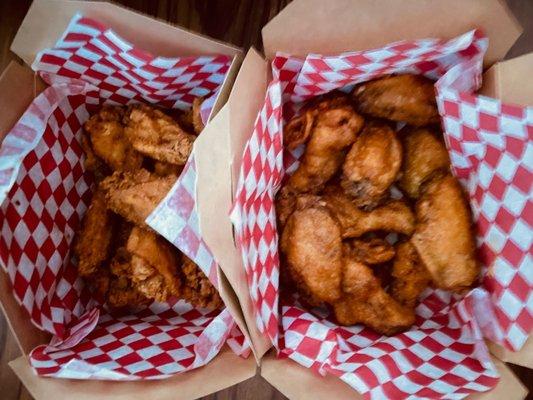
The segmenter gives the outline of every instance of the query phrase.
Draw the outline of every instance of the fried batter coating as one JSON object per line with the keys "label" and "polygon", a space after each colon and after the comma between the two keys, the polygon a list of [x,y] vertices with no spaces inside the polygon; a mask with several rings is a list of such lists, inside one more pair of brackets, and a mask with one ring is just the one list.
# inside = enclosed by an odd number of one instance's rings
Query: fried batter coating
{"label": "fried batter coating", "polygon": [[181,294],[180,288],[181,284],[178,274],[179,260],[176,255],[170,244],[153,232],[137,227],[133,227],[125,249],[132,254],[131,259],[131,278],[139,292],[143,293],[146,297],[154,299],[158,301],[166,301],[169,296],[177,296]]}
{"label": "fried batter coating", "polygon": [[413,309],[403,306],[396,301],[381,287],[380,282],[373,274],[372,270],[366,265],[350,256],[349,250],[344,257],[344,271],[342,284],[343,296],[333,304],[333,311],[339,324],[348,326],[361,323],[373,329],[380,334],[393,335],[409,328],[416,321]]}
{"label": "fried batter coating", "polygon": [[418,255],[416,250],[410,242],[406,241],[397,245],[396,256],[394,260],[392,271],[392,275],[391,294],[393,298],[402,304],[409,307],[415,307],[419,296],[429,284],[431,280],[430,276],[426,268],[422,263]]}
{"label": "fried batter coating", "polygon": [[428,270],[435,285],[440,288],[460,293],[474,284],[479,274],[480,269],[475,256],[475,240],[473,235],[470,211],[462,189],[457,179],[449,174],[433,177],[423,188],[415,209],[417,221],[416,228],[411,240],[425,266]]}
{"label": "fried batter coating", "polygon": [[314,205],[302,210],[296,210],[288,220],[281,236],[281,249],[284,255],[289,273],[297,288],[305,297],[314,299],[318,302],[332,302],[338,299],[341,294],[340,290],[342,271],[342,247],[341,234],[338,224],[324,206]]}
{"label": "fried batter coating", "polygon": [[88,209],[83,219],[81,229],[78,234],[76,242],[74,246],[74,252],[78,259],[78,271],[80,276],[87,277],[97,272],[105,260],[109,257],[111,240],[115,221],[111,212],[107,210],[105,197],[103,192],[97,188],[94,194]]}
{"label": "fried batter coating", "polygon": [[[288,145],[290,147],[297,143],[308,141],[307,145],[298,168],[288,180],[287,185],[297,193],[316,193],[338,171],[342,164],[347,149],[355,140],[364,123],[363,118],[356,113],[348,102],[346,97],[340,97],[330,98],[320,101],[317,105],[305,110],[309,115],[305,117],[306,122],[299,125],[305,131],[311,129],[309,133],[297,132],[294,126],[299,124],[289,122],[287,135]],[[312,118],[312,127],[309,129],[309,122]]]}
{"label": "fried batter coating", "polygon": [[95,154],[99,157],[114,171],[130,171],[140,168],[142,161],[142,155],[132,148],[124,133],[124,127],[122,122],[124,111],[121,107],[104,106],[98,113],[93,115],[85,122],[84,127],[85,131],[89,134],[93,149]]}
{"label": "fried batter coating", "polygon": [[134,307],[146,305],[151,301],[141,293],[133,286],[131,281],[125,276],[114,277],[110,282],[107,298],[107,304],[112,308]]}
{"label": "fried batter coating", "polygon": [[365,211],[358,208],[347,195],[346,195],[337,187],[328,187],[323,197],[327,207],[340,223],[343,238],[357,238],[369,232],[380,231],[395,232],[407,235],[411,235],[415,227],[415,218],[413,213],[407,204],[400,200],[391,200],[383,205],[378,207],[371,211]]}
{"label": "fried batter coating", "polygon": [[372,208],[379,204],[388,193],[388,189],[396,179],[402,163],[402,146],[393,129],[385,123],[374,121],[367,124],[349,151],[343,165],[343,176],[341,180],[341,185],[347,194],[352,196],[359,207]]}
{"label": "fried batter coating", "polygon": [[126,124],[125,133],[135,150],[145,155],[161,161],[177,165],[184,165],[186,162],[192,150],[193,143],[196,137],[184,131],[177,122],[170,117],[159,110],[143,104],[137,104],[130,107],[124,119]]}
{"label": "fried batter coating", "polygon": [[140,226],[146,226],[144,221],[171,189],[177,177],[170,175],[162,178],[152,174],[145,170],[140,170],[133,173],[123,172],[117,172],[103,180],[100,186],[104,192],[107,203],[107,207],[127,220]]}
{"label": "fried batter coating", "polygon": [[399,181],[400,188],[411,198],[419,198],[420,186],[433,174],[437,171],[449,171],[450,163],[449,156],[445,146],[429,129],[425,128],[409,129],[402,134],[402,143],[404,147],[404,156],[402,169],[403,173]]}
{"label": "fried batter coating", "polygon": [[157,161],[154,162],[153,170],[156,175],[160,176],[164,176],[173,175],[177,177],[181,172],[182,168],[181,166],[177,166],[173,164]]}
{"label": "fried batter coating", "polygon": [[81,141],[81,146],[85,154],[85,158],[84,165],[85,169],[92,172],[97,183],[101,181],[103,178],[109,174],[108,169],[106,165],[94,152],[88,136],[82,134]]}
{"label": "fried batter coating", "polygon": [[216,288],[211,283],[208,278],[198,266],[190,259],[186,256],[182,254],[182,263],[181,272],[183,283],[181,297],[193,305],[204,308],[217,309],[222,308],[224,304]]}
{"label": "fried batter coating", "polygon": [[421,126],[439,122],[440,117],[437,109],[433,82],[419,75],[404,74],[381,78],[363,83],[355,87],[352,95],[360,112],[379,118],[383,118],[398,122],[402,121],[415,126]]}
{"label": "fried batter coating", "polygon": [[380,264],[391,260],[395,255],[395,250],[393,246],[385,240],[380,238],[371,238],[369,239],[352,239],[349,243],[353,257],[358,260],[366,264]]}

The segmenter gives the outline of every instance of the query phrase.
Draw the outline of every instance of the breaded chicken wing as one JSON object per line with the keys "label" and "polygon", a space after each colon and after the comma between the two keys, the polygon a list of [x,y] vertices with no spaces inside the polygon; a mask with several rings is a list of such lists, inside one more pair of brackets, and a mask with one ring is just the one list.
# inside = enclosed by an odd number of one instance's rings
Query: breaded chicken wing
{"label": "breaded chicken wing", "polygon": [[368,239],[354,239],[348,242],[351,248],[352,254],[357,260],[367,264],[380,264],[391,260],[395,255],[395,250],[393,246],[384,239],[378,238],[372,238]]}
{"label": "breaded chicken wing", "polygon": [[137,290],[137,289],[126,276],[118,276],[120,277],[115,277],[110,281],[108,294],[107,297],[107,304],[112,308],[136,307],[146,305],[150,303],[150,299],[149,299]]}
{"label": "breaded chicken wing", "polygon": [[100,185],[105,194],[107,203],[107,207],[129,221],[141,226],[145,226],[145,220],[148,216],[162,200],[172,187],[177,177],[172,175],[161,177],[151,174],[145,170],[140,170],[133,173],[121,172],[116,172],[112,175],[104,179]]}
{"label": "breaded chicken wing", "polygon": [[95,154],[99,157],[114,171],[130,171],[140,168],[143,158],[141,154],[134,150],[124,133],[124,127],[122,122],[124,111],[121,107],[116,107],[104,106],[98,113],[93,115],[85,122],[84,127],[89,136]]}
{"label": "breaded chicken wing", "polygon": [[166,301],[169,296],[176,296],[180,295],[180,290],[181,282],[178,275],[179,260],[170,244],[153,232],[139,227],[134,227],[127,242],[126,249],[131,255],[131,279],[134,283],[138,291],[142,293],[147,297],[160,301]]}
{"label": "breaded chicken wing", "polygon": [[387,335],[392,335],[407,329],[416,321],[413,309],[403,306],[392,298],[381,286],[380,282],[373,274],[372,270],[365,264],[353,258],[348,249],[344,254],[343,265],[344,270],[342,283],[343,295],[339,300],[333,303],[333,309],[335,317],[340,324],[348,326],[360,323],[372,328],[377,332]]}
{"label": "breaded chicken wing", "polygon": [[449,171],[450,163],[449,156],[443,142],[437,138],[433,132],[426,128],[419,128],[415,129],[409,129],[402,131],[402,143],[404,147],[404,155],[402,169],[403,173],[399,181],[400,188],[411,198],[418,198],[421,185],[433,174],[437,171]]}
{"label": "breaded chicken wing", "polygon": [[130,107],[124,119],[126,124],[125,131],[126,136],[130,141],[134,149],[143,154],[157,160],[177,165],[184,165],[186,162],[192,150],[193,143],[196,137],[184,131],[177,122],[170,117],[159,110],[143,104],[137,104]]}
{"label": "breaded chicken wing", "polygon": [[439,115],[437,109],[433,82],[419,75],[406,74],[385,77],[363,83],[355,87],[352,95],[356,103],[356,107],[361,113],[398,122],[402,121],[415,126],[421,126],[439,122]]}
{"label": "breaded chicken wing", "polygon": [[109,169],[106,165],[93,151],[92,146],[90,142],[90,138],[86,135],[82,135],[81,140],[81,146],[85,154],[85,158],[84,165],[85,169],[92,172],[97,183],[101,181],[103,178],[109,174]]}
{"label": "breaded chicken wing", "polygon": [[334,302],[342,295],[340,290],[342,271],[342,248],[341,233],[338,224],[326,208],[320,205],[312,205],[307,208],[295,211],[289,218],[281,236],[281,247],[289,273],[297,288],[305,297],[313,299],[317,302]]}
{"label": "breaded chicken wing", "polygon": [[340,225],[343,238],[357,238],[369,232],[380,231],[395,232],[407,235],[411,235],[415,226],[415,218],[413,213],[407,204],[400,200],[391,200],[383,205],[378,207],[371,211],[365,211],[358,208],[347,195],[342,192],[339,188],[329,186],[322,197],[327,207],[336,218]]}
{"label": "breaded chicken wing", "polygon": [[430,276],[426,268],[422,263],[418,255],[416,250],[410,242],[406,241],[397,245],[396,250],[396,257],[393,264],[392,273],[391,295],[396,300],[402,304],[409,307],[415,307],[419,296],[429,284],[431,280]]}
{"label": "breaded chicken wing", "polygon": [[400,141],[391,127],[385,123],[374,121],[367,124],[350,149],[343,164],[343,176],[340,184],[348,195],[352,196],[356,205],[366,208],[372,208],[379,204],[387,195],[389,188],[396,179],[402,163],[402,147]]}
{"label": "breaded chicken wing", "polygon": [[180,297],[181,297],[190,303],[195,306],[206,308],[215,309],[221,308],[224,304],[216,288],[211,283],[208,278],[198,266],[190,259],[186,256],[182,255],[181,271],[182,283],[183,283]]}
{"label": "breaded chicken wing", "polygon": [[422,188],[422,193],[416,204],[416,210],[417,225],[411,240],[420,257],[430,274],[433,282],[437,287],[456,292],[461,292],[474,284],[479,274],[479,265],[476,260],[475,253],[475,240],[473,235],[470,211],[462,189],[456,178],[449,174],[434,177]]}
{"label": "breaded chicken wing", "polygon": [[[298,168],[288,180],[287,185],[294,191],[300,193],[314,193],[321,189],[326,182],[331,179],[341,166],[347,149],[355,140],[364,123],[363,118],[357,114],[344,96],[340,96],[332,98],[327,98],[306,110],[305,123],[288,123],[286,143],[289,148],[296,143],[302,143],[308,140],[307,145]],[[296,125],[305,132],[298,132],[295,126]]]}
{"label": "breaded chicken wing", "polygon": [[88,209],[82,221],[82,226],[78,234],[76,242],[74,246],[74,252],[78,259],[78,271],[80,276],[87,277],[93,274],[99,270],[103,262],[109,257],[110,251],[110,247],[115,221],[113,214],[107,210],[105,197],[103,192],[97,188],[94,194]]}

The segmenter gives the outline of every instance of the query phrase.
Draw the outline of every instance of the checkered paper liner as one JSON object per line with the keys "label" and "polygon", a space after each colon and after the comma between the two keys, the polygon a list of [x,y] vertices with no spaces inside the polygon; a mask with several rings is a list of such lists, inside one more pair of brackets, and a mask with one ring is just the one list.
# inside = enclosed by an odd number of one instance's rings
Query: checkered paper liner
{"label": "checkered paper liner", "polygon": [[[279,53],[272,62],[273,78],[268,87],[264,105],[257,118],[253,132],[245,147],[234,205],[231,214],[246,271],[257,324],[277,348],[281,357],[287,357],[322,374],[330,373],[339,377],[367,398],[462,398],[473,392],[488,391],[497,384],[498,374],[491,362],[483,338],[489,338],[509,348],[518,349],[525,342],[533,324],[531,250],[531,202],[530,193],[532,162],[530,141],[533,121],[531,108],[506,105],[496,100],[471,94],[481,85],[482,59],[489,41],[480,31],[474,30],[449,41],[430,39],[392,43],[382,48],[333,56],[308,55],[305,60]],[[417,310],[417,321],[410,331],[391,337],[381,336],[363,326],[341,327],[331,322],[324,310],[305,310],[296,301],[284,300],[279,311],[279,261],[274,199],[284,177],[296,169],[304,147],[285,153],[282,144],[283,123],[300,110],[303,101],[336,89],[347,90],[355,84],[391,73],[415,73],[436,80],[437,100],[454,172],[469,192],[478,232],[477,238],[484,265],[482,285],[461,298],[428,288]]]}
{"label": "checkered paper liner", "polygon": [[[6,137],[0,149],[0,260],[13,286],[14,295],[36,326],[52,334],[52,341],[31,351],[30,362],[39,375],[85,379],[111,379],[115,380],[160,379],[204,365],[217,355],[224,343],[241,356],[248,356],[249,346],[228,310],[216,311],[196,309],[182,300],[173,299],[168,303],[153,303],[147,308],[131,314],[110,313],[100,308],[78,276],[76,266],[70,255],[70,246],[91,197],[92,178],[84,171],[81,145],[82,125],[101,104],[124,104],[141,101],[174,108],[190,107],[195,96],[207,96],[206,107],[201,114],[208,118],[211,107],[231,62],[230,57],[165,58],[155,57],[130,45],[97,21],[76,15],[56,47],[40,52],[33,66],[50,86],[37,97]],[[197,263],[214,285],[218,285],[216,261],[200,236],[196,206],[196,172],[193,152],[183,172],[164,201],[147,219],[147,223]],[[165,221],[161,218],[161,213],[171,217]]]}

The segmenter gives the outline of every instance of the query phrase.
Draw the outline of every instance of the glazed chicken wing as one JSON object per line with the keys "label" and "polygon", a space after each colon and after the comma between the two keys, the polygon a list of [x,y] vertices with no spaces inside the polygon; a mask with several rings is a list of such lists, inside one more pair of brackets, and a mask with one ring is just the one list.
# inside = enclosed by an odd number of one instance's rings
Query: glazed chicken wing
{"label": "glazed chicken wing", "polygon": [[353,197],[356,204],[360,207],[373,208],[387,196],[390,185],[396,180],[402,161],[402,146],[393,129],[385,123],[375,121],[367,124],[349,151],[343,165],[343,175],[341,184],[346,193]]}
{"label": "glazed chicken wing", "polygon": [[343,238],[357,238],[369,232],[382,231],[401,233],[407,235],[411,235],[415,226],[415,218],[413,213],[407,204],[400,200],[392,200],[378,207],[371,211],[365,211],[358,208],[349,197],[336,187],[328,187],[323,197],[327,207],[336,218],[340,225]]}
{"label": "glazed chicken wing", "polygon": [[104,179],[100,185],[104,191],[107,203],[107,207],[129,221],[141,226],[145,226],[145,220],[148,216],[162,200],[172,187],[177,177],[172,175],[161,177],[151,174],[145,170],[139,170],[134,173],[120,172],[116,172],[112,175]]}
{"label": "glazed chicken wing", "polygon": [[410,198],[418,198],[421,185],[433,174],[437,171],[448,171],[450,164],[448,153],[444,145],[429,129],[423,128],[411,129],[402,131],[402,141],[404,148],[404,154],[402,170],[403,172],[399,182],[400,187]]}
{"label": "glazed chicken wing", "polygon": [[288,180],[287,185],[294,191],[299,193],[316,192],[340,169],[346,150],[355,140],[358,133],[361,129],[364,121],[353,109],[345,97],[327,98],[305,111],[304,122],[300,123],[289,122],[286,131],[286,143],[288,147],[308,141],[307,145],[298,168]]}
{"label": "glazed chicken wing", "polygon": [[422,189],[422,193],[416,204],[416,210],[417,225],[411,240],[424,264],[428,270],[434,284],[440,288],[456,292],[460,292],[473,285],[479,274],[479,266],[475,257],[475,242],[472,230],[472,222],[469,208],[461,187],[457,179],[449,174],[433,177]]}
{"label": "glazed chicken wing", "polygon": [[134,150],[124,133],[124,128],[122,121],[124,112],[122,108],[106,106],[87,120],[84,125],[84,129],[88,134],[95,154],[100,158],[114,171],[130,171],[140,168],[143,158],[141,154]]}
{"label": "glazed chicken wing", "polygon": [[160,161],[183,166],[186,162],[192,150],[193,143],[196,137],[184,131],[177,122],[170,117],[159,110],[143,104],[138,104],[130,107],[125,117],[126,125],[125,132],[134,149],[145,155]]}
{"label": "glazed chicken wing", "polygon": [[341,296],[340,288],[342,272],[342,248],[341,233],[337,223],[326,208],[317,204],[294,212],[288,220],[281,237],[281,247],[289,273],[297,288],[306,297],[315,299],[315,302],[333,302]]}
{"label": "glazed chicken wing", "polygon": [[366,82],[356,86],[352,94],[359,111],[365,114],[398,122],[402,121],[415,126],[421,126],[439,122],[439,116],[436,104],[433,82],[421,76],[407,74],[403,75],[390,76]]}
{"label": "glazed chicken wing", "polygon": [[335,317],[340,324],[349,326],[360,323],[365,325],[380,333],[387,335],[392,335],[407,329],[414,323],[415,317],[413,309],[403,306],[392,298],[381,286],[380,281],[374,275],[372,271],[368,266],[354,258],[348,249],[344,256],[344,271],[342,283],[343,295],[333,306]]}
{"label": "glazed chicken wing", "polygon": [[429,284],[431,279],[427,270],[420,260],[416,250],[409,241],[398,244],[392,270],[392,276],[391,293],[392,297],[402,304],[409,307],[415,307],[419,296]]}
{"label": "glazed chicken wing", "polygon": [[104,193],[100,190],[96,190],[82,222],[82,227],[78,235],[74,248],[74,252],[78,259],[78,269],[80,276],[88,277],[96,272],[104,261],[109,257],[111,240],[113,235],[114,218],[111,212],[107,210]]}

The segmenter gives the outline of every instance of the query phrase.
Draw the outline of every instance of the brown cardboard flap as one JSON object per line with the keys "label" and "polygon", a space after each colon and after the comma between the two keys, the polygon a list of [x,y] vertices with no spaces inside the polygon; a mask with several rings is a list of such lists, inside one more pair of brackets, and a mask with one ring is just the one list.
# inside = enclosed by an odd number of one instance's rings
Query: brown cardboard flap
{"label": "brown cardboard flap", "polygon": [[[331,375],[323,377],[289,359],[276,359],[274,352],[270,352],[262,359],[261,370],[261,376],[291,400],[305,400],[310,398],[318,400],[325,399],[347,400],[362,399],[361,395],[338,378]],[[478,400],[496,400],[500,399],[511,400],[523,400],[527,394],[527,390],[514,375],[506,365],[497,359],[492,359],[501,376],[500,381],[496,387],[491,392],[470,395],[467,399]]]}
{"label": "brown cardboard flap", "polygon": [[498,358],[503,361],[533,369],[533,340],[530,336],[524,345],[521,350],[517,352],[513,352],[506,349],[501,346],[488,342],[488,346],[491,353],[493,354]]}
{"label": "brown cardboard flap", "polygon": [[[11,62],[0,77],[0,144],[5,136],[11,129],[32,101],[36,90],[36,83],[33,72],[30,68]],[[29,315],[22,309],[13,296],[12,287],[7,275],[1,270],[0,275],[0,307],[4,313],[19,347],[23,354],[28,354],[35,346],[49,342],[49,335],[41,331],[30,322]]]}
{"label": "brown cardboard flap", "polygon": [[43,378],[36,376],[25,358],[21,357],[9,363],[10,366],[31,394],[35,400],[96,400],[143,400],[147,399],[170,400],[182,400],[195,399],[223,389],[253,377],[256,371],[256,366],[253,358],[243,359],[235,355],[229,349],[224,348],[219,355],[204,367],[167,379],[161,380],[126,382],[86,380],[78,380]]}
{"label": "brown cardboard flap", "polygon": [[483,77],[483,86],[480,92],[485,95],[501,99],[503,101],[516,104],[533,106],[533,79],[531,79],[531,74],[533,70],[533,52],[525,55],[512,59],[497,63],[486,72]]}
{"label": "brown cardboard flap", "polygon": [[37,53],[43,49],[53,46],[65,30],[73,15],[79,12],[86,16],[94,18],[111,27],[120,36],[143,49],[159,56],[192,56],[218,54],[224,54],[234,56],[240,53],[240,49],[208,38],[168,24],[110,3],[85,1],[51,0],[34,0],[10,48],[30,66]]}
{"label": "brown cardboard flap", "polygon": [[310,53],[334,54],[339,52],[370,49],[399,40],[409,40],[429,37],[450,38],[474,28],[482,28],[491,40],[485,61],[486,67],[501,59],[520,35],[522,29],[504,4],[498,0],[449,0],[445,1],[417,0],[402,1],[394,0],[295,0],[263,28],[263,40],[266,57],[272,59],[276,51],[303,56]]}
{"label": "brown cardboard flap", "polygon": [[[254,353],[258,360],[270,347],[269,340],[257,330],[253,313],[252,306],[241,256],[233,240],[233,228],[228,216],[232,203],[233,190],[231,169],[235,154],[241,154],[244,143],[251,133],[254,120],[263,101],[266,84],[265,63],[256,51],[250,51],[246,57],[236,79],[227,103],[217,115],[206,127],[195,143],[195,155],[198,177],[197,187],[199,220],[202,235],[214,255],[237,297],[232,301],[228,293],[226,300],[230,302],[226,304],[231,310],[242,309],[242,321],[237,321],[241,327],[246,322],[248,335],[253,345]],[[239,145],[239,150],[234,148],[235,143]]]}

